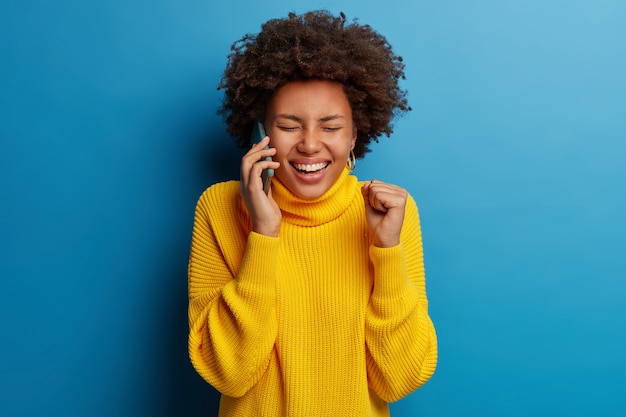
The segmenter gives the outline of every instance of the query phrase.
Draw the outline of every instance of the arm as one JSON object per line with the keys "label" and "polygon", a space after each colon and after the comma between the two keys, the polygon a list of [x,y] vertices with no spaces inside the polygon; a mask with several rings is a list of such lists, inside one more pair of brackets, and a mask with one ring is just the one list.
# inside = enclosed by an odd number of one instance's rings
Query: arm
{"label": "arm", "polygon": [[[234,230],[233,219],[227,217],[223,210],[215,209],[211,212],[210,207],[219,207],[219,198],[206,191],[199,201],[196,210],[188,272],[189,282],[189,353],[192,364],[201,376],[223,394],[235,397],[243,395],[258,382],[267,367],[277,334],[277,325],[275,313],[275,273],[278,248],[278,239],[251,232],[246,239]],[[224,234],[225,229],[230,229],[230,233]]]}
{"label": "arm", "polygon": [[191,361],[200,375],[223,394],[234,397],[242,396],[257,383],[267,368],[277,335],[277,324],[275,310],[275,274],[279,243],[277,236],[280,228],[281,216],[279,208],[272,198],[264,193],[260,176],[263,169],[268,168],[277,169],[280,164],[264,159],[275,154],[276,149],[267,147],[270,138],[266,137],[256,144],[242,157],[239,190],[252,224],[252,232],[238,230],[238,216],[237,203],[231,200],[229,205],[223,202],[224,196],[209,188],[199,200],[195,216],[189,267],[189,353]]}
{"label": "arm", "polygon": [[434,327],[428,313],[428,302],[426,294],[421,233],[417,208],[414,201],[408,196],[399,245],[387,248],[372,246],[370,250],[370,256],[374,269],[374,287],[368,308],[366,319],[367,369],[371,388],[385,401],[396,401],[423,385],[434,373],[437,360],[437,341]]}

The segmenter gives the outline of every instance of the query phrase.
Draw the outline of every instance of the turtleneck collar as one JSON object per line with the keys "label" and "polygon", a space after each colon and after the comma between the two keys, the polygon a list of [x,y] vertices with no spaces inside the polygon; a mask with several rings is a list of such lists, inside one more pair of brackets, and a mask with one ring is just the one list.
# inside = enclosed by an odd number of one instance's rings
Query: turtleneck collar
{"label": "turtleneck collar", "polygon": [[282,211],[283,221],[299,226],[317,226],[328,222],[340,216],[349,206],[355,197],[356,192],[360,189],[355,184],[359,181],[355,176],[349,175],[349,171],[347,167],[329,190],[321,196],[312,200],[307,200],[296,196],[290,191],[275,176],[272,182],[272,196]]}

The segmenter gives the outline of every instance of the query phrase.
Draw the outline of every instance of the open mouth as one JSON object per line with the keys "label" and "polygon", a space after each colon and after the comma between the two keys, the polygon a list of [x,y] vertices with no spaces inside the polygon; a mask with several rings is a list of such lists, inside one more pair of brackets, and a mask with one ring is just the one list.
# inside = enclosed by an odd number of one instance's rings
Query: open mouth
{"label": "open mouth", "polygon": [[321,172],[329,166],[329,162],[322,162],[324,163],[306,164],[291,164],[299,173],[306,175],[316,174]]}

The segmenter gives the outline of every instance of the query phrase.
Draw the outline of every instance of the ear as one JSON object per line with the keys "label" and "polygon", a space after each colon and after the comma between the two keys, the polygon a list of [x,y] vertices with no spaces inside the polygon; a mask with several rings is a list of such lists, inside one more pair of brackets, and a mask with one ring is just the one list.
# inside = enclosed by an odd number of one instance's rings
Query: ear
{"label": "ear", "polygon": [[353,130],[351,144],[351,148],[349,149],[353,150],[355,146],[358,134],[358,132],[355,125],[355,127],[353,127]]}

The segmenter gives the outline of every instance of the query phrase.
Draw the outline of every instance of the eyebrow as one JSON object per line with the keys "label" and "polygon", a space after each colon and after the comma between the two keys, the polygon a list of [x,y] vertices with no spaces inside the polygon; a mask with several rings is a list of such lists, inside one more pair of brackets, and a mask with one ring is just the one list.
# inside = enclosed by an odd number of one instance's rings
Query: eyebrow
{"label": "eyebrow", "polygon": [[[343,116],[339,114],[334,114],[332,115],[324,116],[317,121],[322,122],[326,122],[339,119],[345,119],[345,116]],[[280,114],[275,117],[278,118],[283,118],[294,121],[298,122],[302,122],[301,118],[293,114]]]}

